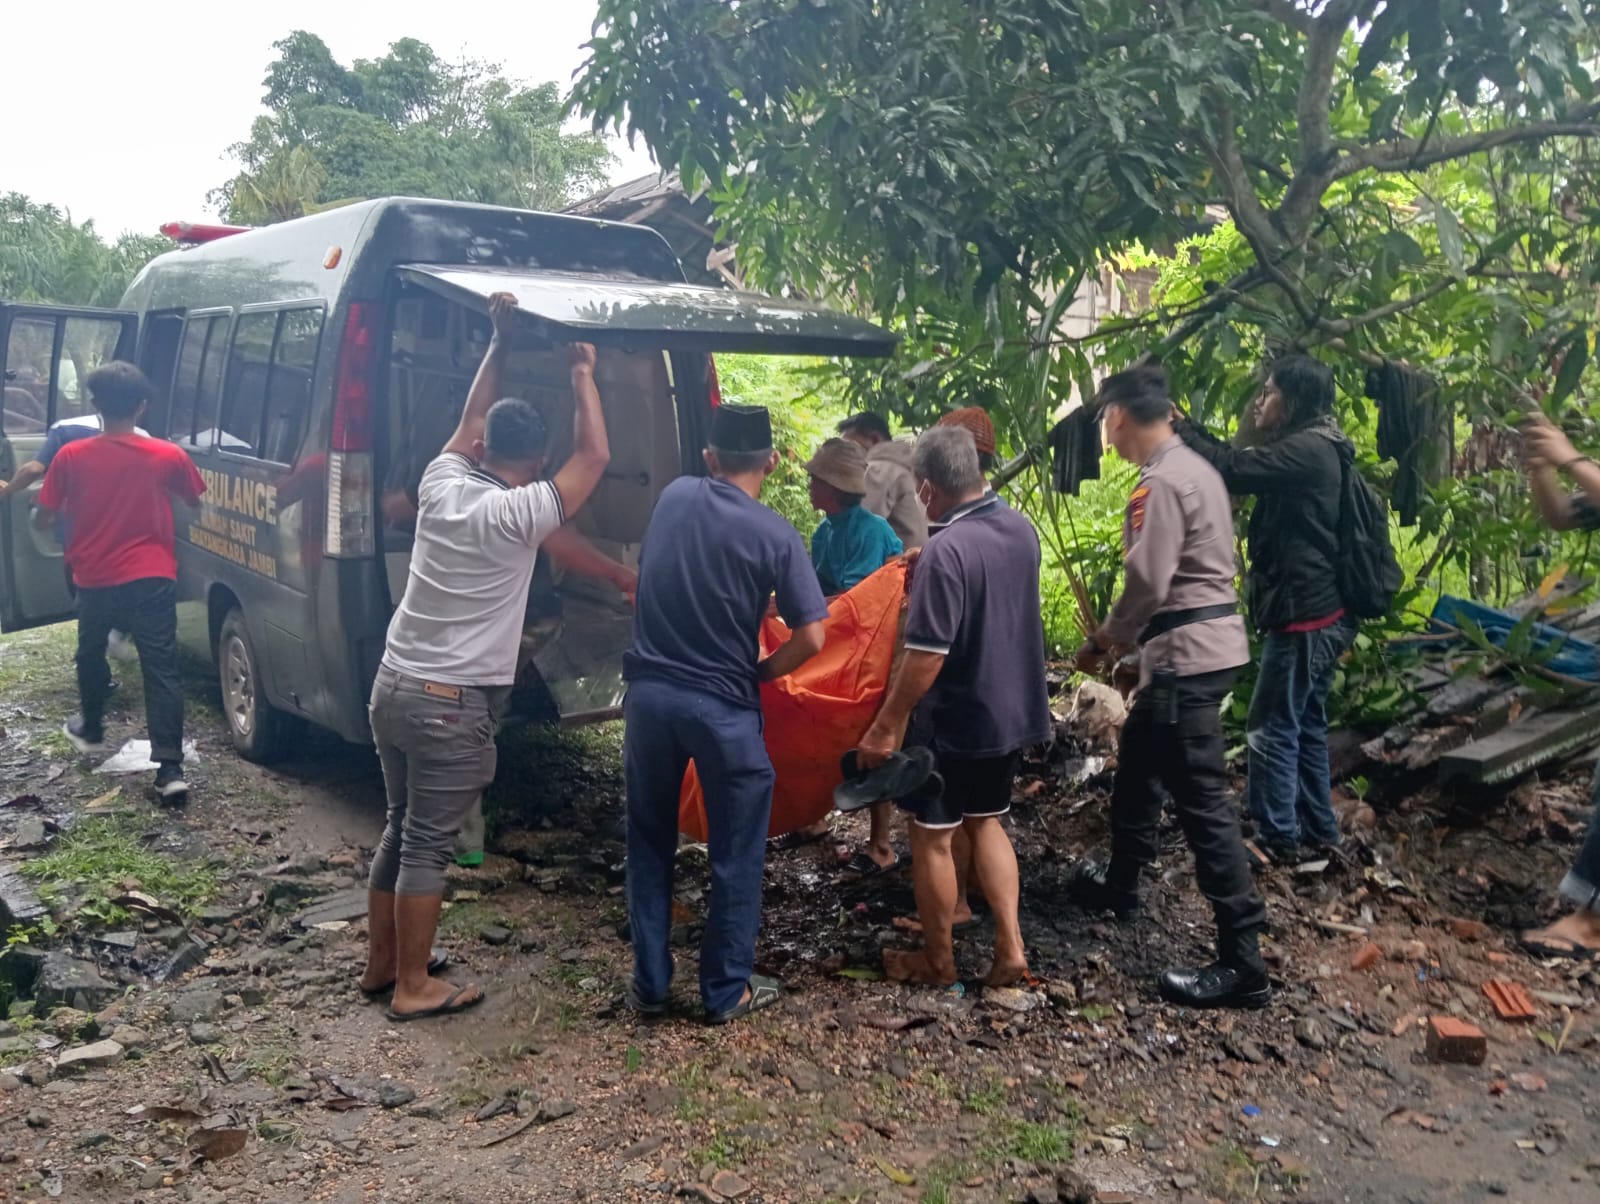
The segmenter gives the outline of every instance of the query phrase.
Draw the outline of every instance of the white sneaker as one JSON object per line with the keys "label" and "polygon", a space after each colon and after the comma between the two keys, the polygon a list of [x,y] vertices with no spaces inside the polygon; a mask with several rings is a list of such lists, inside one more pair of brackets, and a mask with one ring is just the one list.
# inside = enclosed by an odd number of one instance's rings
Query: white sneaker
{"label": "white sneaker", "polygon": [[114,659],[124,662],[130,662],[136,660],[138,655],[136,646],[130,638],[123,633],[114,629],[109,634],[107,645],[107,654]]}

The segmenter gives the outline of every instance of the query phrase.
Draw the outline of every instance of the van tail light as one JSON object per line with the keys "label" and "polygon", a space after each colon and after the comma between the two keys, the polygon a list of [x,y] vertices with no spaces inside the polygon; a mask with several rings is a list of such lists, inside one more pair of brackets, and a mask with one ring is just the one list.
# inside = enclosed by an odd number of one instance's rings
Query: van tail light
{"label": "van tail light", "polygon": [[379,339],[379,306],[372,301],[351,302],[340,343],[331,436],[327,461],[327,505],[324,554],[331,557],[353,558],[370,557],[375,553],[375,500],[373,458],[373,407]]}
{"label": "van tail light", "polygon": [[719,378],[714,358],[708,353],[707,357],[708,375],[708,389],[710,404],[713,408],[719,407],[722,403]]}

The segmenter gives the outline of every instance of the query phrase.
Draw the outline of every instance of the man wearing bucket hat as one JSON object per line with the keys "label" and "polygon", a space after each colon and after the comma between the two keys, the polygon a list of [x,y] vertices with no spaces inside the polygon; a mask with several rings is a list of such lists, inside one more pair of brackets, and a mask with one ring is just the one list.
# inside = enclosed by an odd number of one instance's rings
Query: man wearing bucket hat
{"label": "man wearing bucket hat", "polygon": [[[805,466],[810,476],[810,501],[825,517],[812,537],[811,556],[822,590],[830,596],[846,592],[906,550],[888,520],[868,510],[863,501],[867,488],[867,453],[853,440],[830,437]],[[892,845],[893,805],[886,803],[873,807],[868,845],[844,858],[845,871],[865,878],[894,870],[902,864]],[[773,840],[773,851],[786,851],[823,840],[831,833],[830,816]]]}
{"label": "man wearing bucket hat", "polygon": [[[662,490],[642,544],[632,646],[625,655],[624,760],[627,801],[627,897],[635,961],[629,1003],[643,1017],[665,1014],[673,967],[669,941],[680,788],[688,763],[694,760],[704,792],[712,888],[700,959],[700,988],[708,1021],[721,1024],[777,1001],[778,983],[753,972],[774,775],[763,737],[758,684],[786,676],[821,651],[827,604],[799,535],[786,520],[757,501],[766,478],[776,466],[769,414],[764,408],[722,405],[715,412],[704,458],[710,477],[681,477]],[[758,633],[771,598],[793,635],[770,655],[761,658]]]}
{"label": "man wearing bucket hat", "polygon": [[805,466],[810,476],[810,501],[825,516],[812,538],[811,557],[824,593],[830,596],[849,590],[905,550],[902,542],[885,519],[867,510],[862,504],[866,489],[866,454],[857,444],[842,438],[828,439]]}

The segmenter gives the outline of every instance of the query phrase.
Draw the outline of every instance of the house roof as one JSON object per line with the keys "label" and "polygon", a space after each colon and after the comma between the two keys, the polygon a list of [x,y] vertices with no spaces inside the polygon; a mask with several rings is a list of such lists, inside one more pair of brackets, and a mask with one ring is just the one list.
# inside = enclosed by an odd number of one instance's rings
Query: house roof
{"label": "house roof", "polygon": [[566,214],[646,226],[663,235],[682,263],[687,276],[696,283],[741,287],[733,259],[734,246],[718,243],[712,203],[702,195],[690,197],[683,188],[678,171],[645,175],[578,201],[566,208]]}

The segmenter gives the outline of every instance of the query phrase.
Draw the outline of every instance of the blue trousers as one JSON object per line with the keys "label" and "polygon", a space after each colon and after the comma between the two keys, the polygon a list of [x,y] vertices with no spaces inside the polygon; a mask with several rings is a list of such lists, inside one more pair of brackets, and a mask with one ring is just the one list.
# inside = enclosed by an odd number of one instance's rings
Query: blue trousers
{"label": "blue trousers", "polygon": [[1338,845],[1341,833],[1331,806],[1326,702],[1340,659],[1355,638],[1355,625],[1347,618],[1318,631],[1293,633],[1271,632],[1266,636],[1247,721],[1248,763],[1248,804],[1260,838],[1269,844],[1294,847],[1302,843]]}
{"label": "blue trousers", "polygon": [[664,1002],[673,975],[670,934],[680,788],[689,760],[695,761],[707,810],[711,896],[700,956],[700,985],[704,1007],[713,1017],[737,1007],[754,968],[774,774],[763,739],[761,712],[675,683],[649,680],[630,683],[624,706],[624,763],[627,799],[627,896],[634,953],[634,988],[641,1002]]}
{"label": "blue trousers", "polygon": [[1561,884],[1561,893],[1584,910],[1600,914],[1600,765],[1597,765],[1593,780],[1592,795],[1594,810],[1587,836],[1571,869]]}

